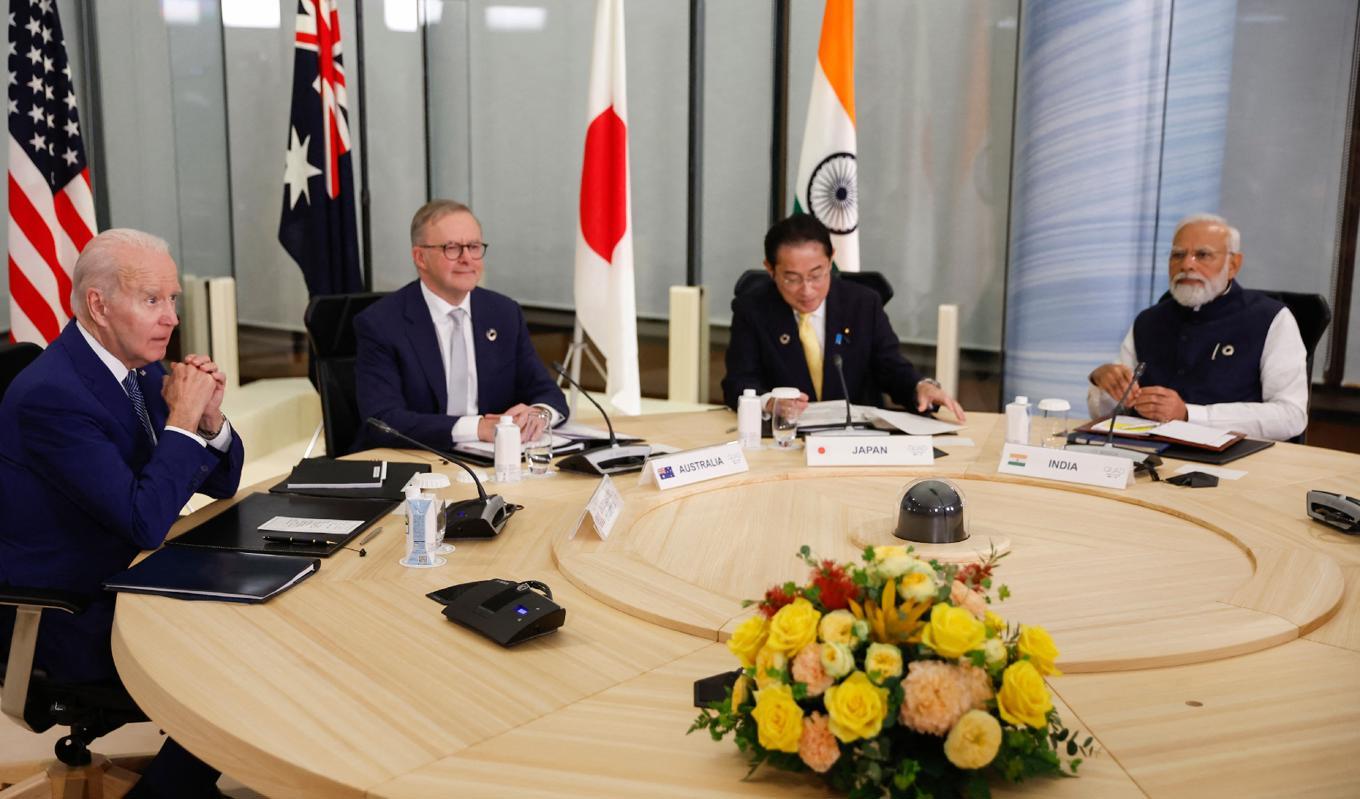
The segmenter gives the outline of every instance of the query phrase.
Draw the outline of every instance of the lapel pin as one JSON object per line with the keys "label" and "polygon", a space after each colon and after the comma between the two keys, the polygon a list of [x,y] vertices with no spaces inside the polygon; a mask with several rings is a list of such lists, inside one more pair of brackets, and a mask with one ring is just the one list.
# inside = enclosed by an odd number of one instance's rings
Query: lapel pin
{"label": "lapel pin", "polygon": [[1235,351],[1234,346],[1230,344],[1223,346],[1222,351],[1225,357],[1229,357],[1233,355]]}
{"label": "lapel pin", "polygon": [[779,341],[781,345],[788,345],[791,339],[790,335],[786,333],[779,335]]}
{"label": "lapel pin", "polygon": [[498,335],[496,329],[491,328],[487,330],[486,335],[487,340],[492,342],[496,341]]}

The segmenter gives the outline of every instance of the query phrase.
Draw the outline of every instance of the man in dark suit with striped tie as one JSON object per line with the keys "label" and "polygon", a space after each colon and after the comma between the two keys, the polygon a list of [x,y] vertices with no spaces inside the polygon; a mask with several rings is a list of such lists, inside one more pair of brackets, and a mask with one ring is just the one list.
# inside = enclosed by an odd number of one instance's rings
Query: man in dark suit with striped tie
{"label": "man in dark suit with striped tie", "polygon": [[[221,498],[236,494],[243,460],[243,445],[221,412],[226,377],[207,356],[190,355],[166,369],[160,363],[178,319],[176,309],[180,288],[175,264],[164,241],[139,231],[116,229],[102,233],[89,242],[74,266],[72,300],[75,317],[53,343],[13,381],[0,404],[0,583],[81,592],[92,599],[81,615],[45,614],[39,629],[35,665],[64,682],[117,682],[110,644],[115,595],[102,591],[102,581],[127,567],[140,551],[159,547],[185,503],[195,492]],[[215,796],[217,773],[169,740],[130,796]],[[0,607],[0,641],[8,644],[14,617],[13,609]]]}

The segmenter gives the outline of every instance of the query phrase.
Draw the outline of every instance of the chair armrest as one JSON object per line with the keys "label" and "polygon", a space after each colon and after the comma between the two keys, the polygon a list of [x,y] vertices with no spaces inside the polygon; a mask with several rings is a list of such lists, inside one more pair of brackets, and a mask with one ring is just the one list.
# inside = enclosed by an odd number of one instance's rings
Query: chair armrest
{"label": "chair armrest", "polygon": [[90,599],[81,593],[58,589],[45,589],[0,585],[0,605],[9,605],[19,607],[27,606],[36,608],[58,610],[73,614],[83,612],[90,603]]}

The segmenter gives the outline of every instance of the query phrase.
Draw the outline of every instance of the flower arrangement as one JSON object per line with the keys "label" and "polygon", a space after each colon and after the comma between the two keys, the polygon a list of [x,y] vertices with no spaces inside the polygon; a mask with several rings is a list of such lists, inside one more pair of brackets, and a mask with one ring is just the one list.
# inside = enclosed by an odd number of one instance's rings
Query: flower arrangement
{"label": "flower arrangement", "polygon": [[[1071,776],[1094,749],[1089,735],[1082,742],[1062,725],[1043,677],[1057,674],[1058,648],[1041,626],[1010,625],[990,609],[993,572],[1001,558],[994,552],[982,561],[961,567],[922,560],[905,546],[866,547],[862,565],[815,559],[806,545],[798,553],[812,570],[807,585],[788,582],[770,589],[756,604],[760,612],[741,624],[727,643],[743,668],[725,698],[704,709],[688,731],[707,729],[715,741],[731,734],[755,771],[762,763],[790,771],[816,771],[831,787],[857,799],[871,797],[990,796],[989,776],[1017,782],[1032,776]],[[1010,595],[1004,584],[997,591],[998,601]]]}

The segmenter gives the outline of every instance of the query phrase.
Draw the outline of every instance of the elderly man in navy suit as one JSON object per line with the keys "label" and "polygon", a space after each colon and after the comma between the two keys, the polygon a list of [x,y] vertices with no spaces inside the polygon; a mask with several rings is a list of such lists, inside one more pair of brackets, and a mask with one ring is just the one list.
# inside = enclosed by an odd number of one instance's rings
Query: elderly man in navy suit
{"label": "elderly man in navy suit", "polygon": [[960,421],[966,418],[962,407],[933,380],[922,377],[900,352],[899,342],[884,311],[879,297],[873,290],[832,276],[833,249],[829,232],[814,216],[795,214],[775,224],[766,234],[764,266],[773,281],[735,298],[723,388],[725,403],[734,409],[744,389],[754,388],[759,395],[780,386],[799,388],[803,401],[845,399],[832,359],[840,354],[851,403],[881,407],[884,392],[900,405],[922,412],[939,404],[949,408]]}
{"label": "elderly man in navy suit", "polygon": [[[159,547],[186,501],[196,492],[223,499],[236,493],[243,460],[243,445],[220,410],[226,384],[224,373],[206,356],[190,355],[167,370],[160,363],[178,319],[175,306],[180,292],[176,266],[164,241],[136,230],[114,229],[89,241],[74,266],[72,300],[76,317],[50,346],[13,381],[0,404],[0,583],[76,591],[93,600],[81,615],[43,614],[34,664],[64,682],[117,682],[110,644],[115,595],[102,591],[102,581],[127,567],[140,551]],[[131,797],[216,796],[217,773],[169,740],[131,793]],[[13,609],[0,608],[0,640],[8,644],[14,619]]]}
{"label": "elderly man in navy suit", "polygon": [[[495,424],[503,414],[513,418],[526,441],[542,433],[543,415],[533,412],[535,405],[548,410],[548,424],[555,424],[567,416],[566,400],[536,355],[520,305],[504,295],[479,287],[487,247],[479,222],[466,205],[438,198],[418,209],[411,223],[411,253],[419,278],[365,310],[355,318],[357,399],[361,416],[377,418],[428,446],[443,450],[458,442],[493,441]],[[390,444],[379,434],[365,429],[360,441],[369,445]]]}

